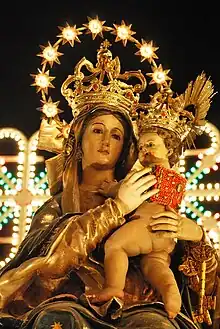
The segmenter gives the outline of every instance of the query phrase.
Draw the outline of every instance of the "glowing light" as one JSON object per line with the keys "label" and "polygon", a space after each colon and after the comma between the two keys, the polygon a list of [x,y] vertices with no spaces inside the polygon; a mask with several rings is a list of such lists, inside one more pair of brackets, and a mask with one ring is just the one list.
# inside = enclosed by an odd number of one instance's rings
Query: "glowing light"
{"label": "glowing light", "polygon": [[111,31],[112,29],[112,28],[105,26],[104,27],[105,21],[103,21],[99,20],[98,16],[94,17],[96,18],[92,18],[88,17],[88,23],[82,25],[87,28],[86,34],[92,34],[92,39],[94,40],[96,37],[98,35],[103,38],[103,32],[107,31]]}
{"label": "glowing light", "polygon": [[126,25],[124,21],[122,19],[121,25],[119,25],[113,24],[115,28],[112,34],[115,34],[116,36],[115,42],[122,41],[123,45],[126,46],[128,40],[132,38],[130,37],[135,34],[135,32],[131,30],[131,23],[130,25]]}
{"label": "glowing light", "polygon": [[58,57],[64,54],[58,52],[58,45],[56,46],[52,46],[49,41],[48,44],[48,46],[40,46],[43,52],[37,55],[43,58],[42,63],[42,65],[49,63],[51,67],[53,66],[54,62],[57,62],[55,63],[60,64],[59,58]]}
{"label": "glowing light", "polygon": [[34,77],[35,81],[32,85],[37,87],[37,92],[41,91],[42,89],[47,95],[48,91],[48,87],[53,88],[55,87],[51,84],[51,81],[55,78],[49,76],[49,71],[45,72],[43,72],[39,70],[39,74],[35,75],[30,75]]}
{"label": "glowing light", "polygon": [[167,73],[168,74],[170,70],[163,70],[162,65],[159,65],[159,67],[153,68],[153,73],[148,73],[147,76],[149,76],[153,79],[150,82],[150,84],[154,84],[155,83],[159,85],[163,84],[168,80],[172,80],[168,77]]}
{"label": "glowing light", "polygon": [[48,61],[54,61],[57,57],[57,53],[56,49],[51,46],[46,47],[43,51],[43,57]]}
{"label": "glowing light", "polygon": [[101,22],[97,19],[93,19],[89,22],[88,26],[91,32],[95,34],[97,34],[101,32],[102,30],[102,26]]}
{"label": "glowing light", "polygon": [[68,42],[73,48],[74,44],[75,41],[80,42],[80,41],[78,36],[82,34],[79,29],[76,28],[76,25],[72,26],[72,27],[68,24],[66,24],[66,27],[59,27],[60,31],[61,29],[61,34],[58,35],[58,36],[62,42],[64,44]]}
{"label": "glowing light", "polygon": [[156,54],[155,53],[156,50],[160,48],[156,47],[153,47],[153,41],[151,41],[148,43],[144,40],[142,38],[141,42],[143,43],[135,45],[140,49],[139,51],[134,54],[136,55],[140,55],[141,57],[141,61],[143,61],[147,59],[149,62],[150,63],[151,63],[153,59],[157,59],[158,58]]}
{"label": "glowing light", "polygon": [[58,107],[59,101],[57,102],[52,102],[52,100],[50,97],[48,101],[42,102],[43,103],[43,107],[40,110],[45,114],[47,118],[54,118],[57,114],[62,112]]}
{"label": "glowing light", "polygon": [[117,29],[117,36],[122,40],[127,40],[127,39],[129,36],[129,29],[125,26],[119,26]]}
{"label": "glowing light", "polygon": [[76,35],[76,33],[74,29],[69,27],[65,28],[64,28],[62,32],[62,34],[63,38],[67,40],[67,41],[71,41],[75,39]]}
{"label": "glowing light", "polygon": [[[209,237],[213,240],[214,246],[216,248],[220,251],[220,228],[219,213],[214,213],[206,208],[207,204],[204,206],[199,202],[218,202],[220,198],[220,192],[219,183],[213,183],[209,182],[206,184],[198,182],[201,180],[211,172],[210,168],[217,172],[217,161],[219,152],[220,144],[220,136],[219,132],[214,125],[208,122],[204,129],[204,133],[208,134],[209,139],[214,138],[214,142],[216,143],[216,149],[212,148],[211,152],[207,152],[208,149],[196,150],[190,150],[190,152],[186,151],[184,157],[181,158],[181,162],[184,158],[187,164],[187,156],[196,156],[197,154],[199,160],[195,161],[195,166],[191,167],[190,171],[185,172],[185,175],[188,179],[187,190],[185,200],[185,211],[191,218],[196,220],[199,225],[202,225],[207,232],[210,231],[210,226],[212,230]],[[183,208],[180,212],[184,212]],[[214,242],[217,240],[218,238],[218,243]]]}
{"label": "glowing light", "polygon": [[[11,221],[13,222],[11,237],[5,237],[11,241],[11,249],[5,260],[0,260],[0,267],[4,266],[15,256],[18,246],[25,236],[30,226],[31,220],[30,216],[35,212],[40,205],[50,197],[50,193],[48,193],[47,182],[47,178],[45,174],[40,177],[38,183],[32,185],[32,189],[28,190],[26,187],[26,181],[29,186],[30,177],[33,173],[35,177],[35,165],[39,160],[35,152],[31,151],[33,145],[37,145],[37,134],[34,134],[29,141],[18,130],[11,128],[2,128],[0,132],[1,139],[10,138],[16,142],[18,147],[18,154],[14,156],[1,156],[1,163],[4,166],[0,166],[0,230]],[[8,161],[17,163],[17,177],[14,177],[12,173],[8,170]],[[36,194],[41,195],[37,197],[36,205],[32,204]],[[40,189],[43,193],[38,193]],[[44,160],[41,156],[40,161]],[[44,189],[39,186],[43,185]],[[33,189],[35,193],[32,193]]]}
{"label": "glowing light", "polygon": [[42,88],[47,88],[49,86],[50,82],[49,78],[46,74],[42,73],[43,74],[38,74],[35,79],[36,85]]}

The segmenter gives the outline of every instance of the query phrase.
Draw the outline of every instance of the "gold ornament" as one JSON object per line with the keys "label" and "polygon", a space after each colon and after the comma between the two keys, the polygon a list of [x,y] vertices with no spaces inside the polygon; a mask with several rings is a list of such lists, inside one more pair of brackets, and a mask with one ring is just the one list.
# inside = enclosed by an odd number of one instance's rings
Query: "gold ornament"
{"label": "gold ornament", "polygon": [[137,33],[131,30],[131,28],[132,24],[128,25],[125,24],[124,20],[122,20],[121,25],[113,24],[114,25],[114,29],[112,33],[111,31],[112,34],[116,35],[116,37],[115,42],[122,41],[123,45],[126,46],[128,40],[134,40],[131,36]]}
{"label": "gold ornament", "polygon": [[140,108],[136,110],[136,121],[139,133],[159,128],[164,129],[170,132],[173,138],[173,143],[177,145],[182,144],[188,147],[192,145],[196,134],[201,134],[206,123],[205,118],[210,107],[211,101],[214,94],[214,89],[211,81],[210,81],[203,72],[197,78],[195,82],[191,81],[188,86],[185,92],[179,96],[174,97],[173,93],[169,86],[163,87],[151,97],[151,101],[147,104],[140,104]]}
{"label": "gold ornament", "polygon": [[153,45],[153,41],[147,42],[143,39],[142,39],[140,44],[135,45],[140,49],[139,51],[134,54],[137,55],[141,56],[141,62],[147,59],[147,60],[155,66],[157,66],[156,65],[153,59],[158,59],[157,54],[156,56],[155,51],[159,49],[159,47],[154,47]]}
{"label": "gold ornament", "polygon": [[[120,62],[118,57],[112,58],[112,54],[109,49],[110,43],[105,40],[101,45],[97,55],[97,62],[95,66],[85,58],[79,61],[75,67],[73,75],[69,75],[67,79],[64,82],[61,88],[61,92],[68,102],[69,105],[72,109],[73,115],[74,117],[78,116],[80,112],[86,105],[105,104],[116,107],[121,110],[130,113],[135,106],[139,103],[139,94],[145,90],[146,86],[146,80],[144,76],[140,71],[136,71],[121,73],[120,70]],[[127,80],[136,76],[140,83],[134,85],[123,82]],[[82,72],[85,67],[90,74],[86,75]],[[71,88],[71,83],[74,86]]]}
{"label": "gold ornament", "polygon": [[76,25],[72,26],[72,27],[67,23],[65,27],[57,27],[61,30],[61,34],[58,35],[59,39],[60,38],[56,44],[57,44],[58,46],[61,41],[63,45],[64,44],[68,42],[72,47],[74,46],[74,42],[76,41],[80,43],[81,42],[78,36],[79,35],[83,34],[82,33],[80,30],[84,29],[83,28],[79,29],[76,28]]}
{"label": "gold ornament", "polygon": [[172,79],[166,74],[168,74],[170,70],[163,70],[161,63],[158,67],[153,67],[153,71],[154,72],[146,74],[151,77],[152,77],[152,81],[151,79],[150,84],[157,84],[158,86],[158,87],[162,84],[166,84],[166,81]]}
{"label": "gold ornament", "polygon": [[97,15],[96,18],[92,18],[88,17],[89,22],[87,24],[83,24],[87,29],[86,34],[92,34],[92,39],[94,40],[98,34],[100,36],[103,38],[103,32],[112,30],[112,28],[105,26],[104,27],[105,21],[100,21]]}
{"label": "gold ornament", "polygon": [[41,53],[36,56],[39,56],[43,58],[42,63],[42,65],[46,65],[44,64],[49,63],[50,65],[50,67],[52,67],[54,63],[60,64],[59,58],[58,57],[62,55],[64,55],[56,50],[58,50],[58,45],[54,46],[52,46],[50,42],[48,42],[48,46],[40,46],[42,50],[42,53]]}
{"label": "gold ornament", "polygon": [[[79,36],[91,34],[93,40],[99,37],[103,38],[104,33],[117,36],[113,42],[121,41],[125,48],[129,40],[139,49],[135,54],[141,57],[141,62],[146,61],[150,64],[150,72],[132,71],[121,73],[121,63],[119,57],[113,57],[110,47],[110,43],[106,38],[101,44],[97,53],[97,62],[93,63],[84,57],[76,64],[73,73],[66,78],[61,87],[61,92],[67,101],[72,110],[73,120],[86,108],[90,111],[95,105],[105,108],[112,107],[130,116],[140,131],[150,126],[165,128],[173,133],[177,143],[182,143],[187,141],[188,145],[192,144],[194,136],[205,123],[205,117],[209,108],[213,94],[213,87],[211,82],[203,73],[199,75],[195,82],[191,82],[183,95],[174,97],[171,88],[172,79],[168,75],[170,69],[163,69],[162,65],[155,62],[158,58],[155,53],[158,47],[153,46],[153,41],[138,40],[133,37],[137,33],[131,30],[131,24],[127,25],[122,19],[121,24],[113,24],[113,27],[108,26],[96,16],[95,18],[88,17],[88,22],[81,27],[71,26],[67,23],[65,27],[58,27],[61,31],[55,44],[48,42],[48,46],[42,48],[42,53],[37,55],[43,58],[38,74],[32,74],[35,81],[32,85],[37,87],[37,92],[41,92],[43,106],[41,110],[44,114],[39,136],[39,144],[41,148],[47,150],[51,148],[62,154],[65,141],[68,137],[69,124],[63,124],[58,115],[63,111],[57,108],[59,102],[52,102],[51,96],[48,95],[50,88],[56,87],[50,82],[56,79],[49,74],[53,66],[60,63],[59,57],[64,54],[59,51],[60,46],[68,44],[74,47],[76,41],[80,44]],[[151,78],[150,83],[155,85],[157,89],[156,93],[152,96],[149,103],[140,103],[140,94],[144,92],[147,86],[146,76]],[[140,83],[129,83],[135,77]],[[195,113],[189,110],[190,105],[194,107]]]}
{"label": "gold ornament", "polygon": [[[33,75],[35,74],[30,75],[34,77],[35,81],[32,85],[37,87],[37,92],[42,92],[44,96],[48,94],[48,88],[54,88],[54,85],[51,84],[51,81],[55,79],[55,77],[50,77],[49,74],[49,70],[45,72],[42,69],[42,71],[39,69],[38,68],[39,74]],[[45,97],[42,98],[45,99]]]}
{"label": "gold ornament", "polygon": [[51,119],[51,118],[55,118],[58,114],[59,113],[64,112],[58,108],[59,101],[55,102],[53,102],[51,97],[49,97],[48,101],[41,101],[43,105],[40,109],[40,111],[44,114],[46,118]]}

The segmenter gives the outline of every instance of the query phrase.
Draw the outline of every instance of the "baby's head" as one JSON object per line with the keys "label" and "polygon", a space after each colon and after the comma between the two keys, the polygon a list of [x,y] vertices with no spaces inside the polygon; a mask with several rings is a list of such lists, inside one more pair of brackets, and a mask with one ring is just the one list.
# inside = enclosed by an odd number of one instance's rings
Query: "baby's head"
{"label": "baby's head", "polygon": [[182,149],[180,144],[177,145],[176,141],[172,133],[167,130],[160,128],[154,128],[144,132],[140,134],[138,144],[138,148],[139,152],[138,156],[140,163],[144,166],[148,166],[154,164],[154,165],[158,164],[163,165],[166,167],[173,167],[179,160],[180,154],[182,153]]}

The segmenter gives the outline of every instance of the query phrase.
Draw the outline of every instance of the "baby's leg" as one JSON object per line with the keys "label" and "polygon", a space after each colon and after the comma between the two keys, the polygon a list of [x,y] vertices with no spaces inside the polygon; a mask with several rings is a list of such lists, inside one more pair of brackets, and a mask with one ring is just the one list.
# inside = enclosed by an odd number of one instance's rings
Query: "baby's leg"
{"label": "baby's leg", "polygon": [[151,252],[150,254],[142,256],[141,264],[141,268],[144,275],[147,281],[161,294],[164,305],[169,317],[169,318],[173,318],[180,312],[181,304],[181,298],[177,284],[173,273],[169,266],[170,264],[170,257],[167,252],[164,251],[160,252]]}
{"label": "baby's leg", "polygon": [[113,297],[123,298],[124,294],[123,290],[125,285],[125,280],[128,268],[128,257],[126,252],[122,248],[115,246],[111,242],[107,241],[105,245],[105,256],[104,261],[105,277],[105,281],[104,288],[99,292],[95,292],[89,295],[90,301],[93,303],[104,302],[109,300]]}
{"label": "baby's leg", "polygon": [[[146,225],[143,221],[139,220],[134,220],[134,221],[127,223],[112,234],[106,242],[105,245],[105,256],[104,260],[105,276],[105,282],[104,289],[98,293],[94,293],[94,297],[90,298],[93,302],[97,302],[106,301],[113,297],[123,298],[124,294],[123,291],[125,284],[126,276],[128,268],[128,257],[139,255],[140,253],[147,252],[147,250],[151,249],[152,244],[148,240],[148,231]],[[143,246],[141,245],[140,241],[144,241]]]}
{"label": "baby's leg", "polygon": [[123,297],[123,291],[125,284],[126,275],[128,270],[128,255],[126,251],[119,245],[114,245],[110,240],[106,242],[105,247],[105,257],[104,261],[105,269],[105,287],[113,290],[118,291],[117,296],[118,297]]}

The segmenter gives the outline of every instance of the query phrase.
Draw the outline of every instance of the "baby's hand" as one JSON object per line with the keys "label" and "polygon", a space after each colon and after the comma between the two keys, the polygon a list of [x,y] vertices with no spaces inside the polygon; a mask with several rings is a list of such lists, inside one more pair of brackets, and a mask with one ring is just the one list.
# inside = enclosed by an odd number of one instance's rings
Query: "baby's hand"
{"label": "baby's hand", "polygon": [[108,197],[112,197],[112,198],[116,197],[118,190],[120,185],[119,182],[115,181],[109,181],[105,180],[101,185],[99,188],[98,192],[102,195]]}

